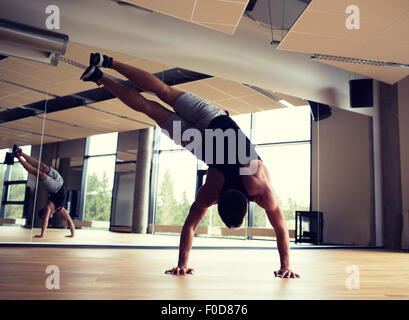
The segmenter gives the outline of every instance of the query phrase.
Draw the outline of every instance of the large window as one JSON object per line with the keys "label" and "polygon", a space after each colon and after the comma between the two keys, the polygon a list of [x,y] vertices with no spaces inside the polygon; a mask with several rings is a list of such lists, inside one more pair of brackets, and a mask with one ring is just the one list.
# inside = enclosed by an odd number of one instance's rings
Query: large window
{"label": "large window", "polygon": [[188,151],[184,150],[175,150],[173,151],[161,151],[159,157],[158,184],[156,208],[156,224],[175,225],[182,225],[189,211],[190,206],[194,199],[195,195],[197,164],[196,158]]}
{"label": "large window", "polygon": [[[255,145],[256,149],[269,171],[272,185],[277,195],[289,229],[294,229],[295,211],[300,210],[309,210],[310,204],[310,194],[311,166],[310,162],[311,152],[311,119],[309,106],[286,108],[259,112],[254,114],[245,114],[232,117]],[[182,225],[188,213],[189,207],[194,200],[194,193],[196,189],[197,170],[207,170],[207,165],[195,159],[191,153],[174,144],[167,136],[161,134],[159,147],[158,175],[156,191],[156,224]],[[270,227],[265,211],[256,204],[249,207],[251,220],[246,221],[243,226],[264,227]],[[217,211],[217,205],[209,209],[199,226],[218,227],[224,227]]]}
{"label": "large window", "polygon": [[87,169],[85,173],[86,177],[86,185],[84,199],[84,213],[83,220],[90,221],[94,221],[93,226],[96,227],[108,228],[110,219],[112,196],[116,158],[117,140],[118,133],[110,133],[88,137],[87,150],[85,157],[85,166]]}
{"label": "large window", "polygon": [[[256,145],[256,149],[269,171],[272,185],[279,199],[280,206],[283,211],[286,222],[289,229],[295,229],[295,211],[300,210],[309,210],[310,204],[310,181],[311,127],[310,108],[306,106],[293,108],[264,111],[253,115],[253,141]],[[254,216],[252,225],[255,227],[269,227],[270,224],[263,209],[254,203]]]}
{"label": "large window", "polygon": [[[7,192],[6,203],[1,204],[1,212],[0,216],[4,218],[17,219],[18,223],[22,223],[21,219],[23,215],[24,209],[25,193],[28,176],[27,172],[18,161],[16,158],[13,165],[0,164],[0,195],[3,200],[3,192]],[[0,151],[1,162],[4,160],[6,152],[11,152],[11,149],[4,149]],[[31,145],[22,147],[24,153],[31,155]],[[8,202],[21,202],[19,203],[7,203]]]}

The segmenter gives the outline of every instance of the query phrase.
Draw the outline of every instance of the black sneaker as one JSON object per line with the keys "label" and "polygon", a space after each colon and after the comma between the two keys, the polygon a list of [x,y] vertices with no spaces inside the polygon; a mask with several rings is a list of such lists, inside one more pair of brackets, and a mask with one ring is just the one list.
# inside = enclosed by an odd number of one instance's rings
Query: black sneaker
{"label": "black sneaker", "polygon": [[18,145],[14,144],[12,151],[12,155],[13,157],[17,157],[21,155],[22,151],[21,147],[20,149]]}
{"label": "black sneaker", "polygon": [[102,78],[103,74],[103,72],[95,66],[92,66],[92,65],[88,67],[81,76],[80,79],[86,82],[89,81],[95,82],[97,85],[101,85],[100,79]]}
{"label": "black sneaker", "polygon": [[14,158],[12,154],[13,153],[7,152],[5,157],[4,164],[9,165],[13,165],[14,163]]}
{"label": "black sneaker", "polygon": [[113,58],[99,53],[91,53],[90,56],[90,65],[98,67],[111,68],[112,66],[112,64]]}

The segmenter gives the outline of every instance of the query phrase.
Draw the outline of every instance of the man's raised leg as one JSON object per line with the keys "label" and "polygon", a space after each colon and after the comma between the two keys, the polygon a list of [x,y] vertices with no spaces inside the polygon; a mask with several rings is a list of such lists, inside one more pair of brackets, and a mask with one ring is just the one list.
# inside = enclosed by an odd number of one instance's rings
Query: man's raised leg
{"label": "man's raised leg", "polygon": [[170,87],[162,81],[150,73],[143,70],[120,62],[115,60],[111,57],[97,53],[91,53],[90,58],[90,66],[111,68],[120,73],[133,82],[135,85],[144,90],[155,94],[164,102],[173,107],[176,100],[183,92],[183,91]]}
{"label": "man's raised leg", "polygon": [[147,99],[143,96],[137,91],[131,88],[121,84],[103,75],[100,81],[106,87],[117,97],[124,103],[128,106],[136,111],[141,112],[145,114],[155,121],[162,129],[168,118],[172,115],[172,111],[168,110],[158,103]]}
{"label": "man's raised leg", "polygon": [[37,168],[39,167],[40,171],[46,173],[44,174],[48,174],[50,171],[50,167],[41,162],[40,162],[36,159],[28,155],[23,152],[21,152],[21,155],[32,167]]}
{"label": "man's raised leg", "polygon": [[31,174],[35,176],[39,175],[40,180],[44,179],[47,175],[44,171],[43,173],[40,169],[40,172],[38,172],[37,167],[35,167],[28,162],[23,159],[22,156],[19,156],[17,157],[22,166]]}

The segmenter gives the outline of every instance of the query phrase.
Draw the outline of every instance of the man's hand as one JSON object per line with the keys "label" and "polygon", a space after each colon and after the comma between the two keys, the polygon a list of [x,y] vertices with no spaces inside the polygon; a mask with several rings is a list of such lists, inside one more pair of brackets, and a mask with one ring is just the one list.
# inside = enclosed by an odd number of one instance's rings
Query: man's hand
{"label": "man's hand", "polygon": [[287,278],[299,278],[301,277],[290,269],[286,267],[283,267],[279,269],[281,270],[275,271],[274,272],[274,273],[276,277]]}
{"label": "man's hand", "polygon": [[169,269],[165,271],[165,274],[179,275],[192,274],[193,276],[194,272],[194,269],[186,267],[178,267],[180,266]]}

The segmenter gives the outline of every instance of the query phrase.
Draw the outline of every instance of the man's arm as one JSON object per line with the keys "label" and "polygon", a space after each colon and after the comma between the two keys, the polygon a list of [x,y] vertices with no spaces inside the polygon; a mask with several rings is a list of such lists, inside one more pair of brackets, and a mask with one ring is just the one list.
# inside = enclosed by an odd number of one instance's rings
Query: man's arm
{"label": "man's arm", "polygon": [[58,213],[62,215],[65,221],[66,221],[71,232],[71,235],[66,237],[70,237],[73,238],[75,234],[75,227],[73,222],[70,216],[64,207],[58,212]]}
{"label": "man's arm", "polygon": [[279,207],[277,199],[272,190],[266,186],[264,195],[256,201],[259,205],[265,209],[268,218],[271,224],[274,229],[276,234],[277,244],[278,249],[280,258],[280,269],[274,272],[275,276],[284,277],[294,278],[298,278],[300,276],[294,272],[290,268],[290,248],[289,235],[288,231],[281,208]]}
{"label": "man's arm", "polygon": [[224,182],[224,179],[219,172],[217,172],[213,169],[209,169],[207,175],[206,183],[200,188],[197,194],[196,199],[190,208],[188,215],[183,226],[180,241],[178,266],[168,270],[165,273],[178,275],[193,274],[194,270],[188,267],[189,256],[193,241],[195,231],[200,223],[209,207],[217,202],[218,195]]}

